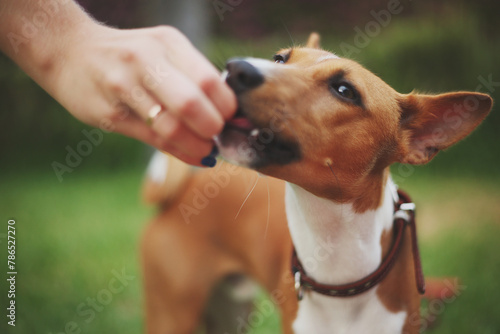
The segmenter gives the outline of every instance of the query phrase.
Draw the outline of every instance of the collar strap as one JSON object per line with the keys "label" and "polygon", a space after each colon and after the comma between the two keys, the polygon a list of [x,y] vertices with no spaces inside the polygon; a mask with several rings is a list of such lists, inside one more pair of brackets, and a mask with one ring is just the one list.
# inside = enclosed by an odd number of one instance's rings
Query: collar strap
{"label": "collar strap", "polygon": [[415,220],[415,205],[411,201],[408,195],[402,191],[398,190],[399,199],[395,204],[395,209],[393,227],[395,238],[391,248],[379,267],[374,272],[360,280],[352,283],[337,285],[322,284],[309,277],[306,273],[294,249],[292,256],[292,270],[295,280],[295,287],[299,301],[302,299],[306,290],[311,290],[324,295],[335,297],[351,297],[362,293],[370,289],[380,283],[387,275],[393,267],[400,252],[405,232],[406,226],[409,226],[411,234],[412,248],[413,258],[417,289],[420,294],[425,293],[425,285],[419,252],[417,240]]}

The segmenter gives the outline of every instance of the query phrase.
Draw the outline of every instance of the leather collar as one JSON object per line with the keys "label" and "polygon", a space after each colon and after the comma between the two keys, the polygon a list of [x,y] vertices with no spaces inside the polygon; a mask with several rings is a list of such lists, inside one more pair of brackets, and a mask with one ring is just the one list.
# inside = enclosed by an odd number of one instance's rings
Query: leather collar
{"label": "leather collar", "polygon": [[419,252],[416,232],[415,217],[415,207],[410,198],[405,192],[398,190],[397,192],[399,199],[395,204],[395,208],[393,224],[393,229],[395,237],[391,248],[379,267],[374,272],[360,280],[350,283],[339,285],[333,285],[318,283],[307,275],[294,249],[292,256],[292,270],[295,280],[295,287],[299,301],[302,299],[306,290],[311,290],[324,295],[335,297],[351,297],[362,293],[372,288],[381,282],[387,275],[393,267],[400,252],[404,239],[405,230],[408,225],[411,232],[412,249],[417,289],[420,294],[425,293],[425,285]]}

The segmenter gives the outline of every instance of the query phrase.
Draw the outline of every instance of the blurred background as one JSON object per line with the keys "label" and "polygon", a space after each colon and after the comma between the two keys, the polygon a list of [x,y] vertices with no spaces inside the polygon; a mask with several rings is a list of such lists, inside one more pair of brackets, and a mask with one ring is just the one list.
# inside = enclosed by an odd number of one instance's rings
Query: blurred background
{"label": "blurred background", "polygon": [[[76,150],[91,128],[77,121],[4,56],[0,55],[0,214],[0,268],[6,268],[6,236],[8,219],[16,219],[18,269],[16,302],[18,307],[16,328],[7,328],[5,317],[0,324],[0,333],[68,333],[74,324],[84,333],[116,332],[140,333],[143,325],[141,279],[138,249],[142,230],[155,210],[141,205],[138,194],[143,173],[151,150],[139,142],[114,134],[104,134],[103,139],[60,180],[53,169],[54,162],[64,163],[70,149]],[[436,93],[454,90],[481,91],[500,101],[500,29],[499,25],[500,1],[369,0],[364,2],[305,0],[288,1],[240,0],[139,1],[135,0],[115,1],[80,0],[81,4],[98,20],[123,29],[171,23],[183,30],[219,69],[229,57],[240,56],[270,57],[280,48],[303,44],[312,30],[321,33],[323,47],[341,56],[355,59],[402,93],[415,91]],[[397,166],[393,167],[394,179],[412,195],[417,203],[420,238],[425,273],[429,276],[459,276],[465,288],[455,301],[429,309],[423,324],[438,316],[437,327],[428,333],[500,333],[500,293],[496,287],[500,271],[500,193],[499,164],[500,113],[494,105],[492,113],[473,135],[454,147],[440,154],[427,167]],[[92,300],[102,300],[102,292],[117,273],[125,272],[131,280],[122,291],[93,306]],[[252,333],[277,333],[278,319],[274,314]],[[5,283],[2,279],[0,301],[6,306]]]}

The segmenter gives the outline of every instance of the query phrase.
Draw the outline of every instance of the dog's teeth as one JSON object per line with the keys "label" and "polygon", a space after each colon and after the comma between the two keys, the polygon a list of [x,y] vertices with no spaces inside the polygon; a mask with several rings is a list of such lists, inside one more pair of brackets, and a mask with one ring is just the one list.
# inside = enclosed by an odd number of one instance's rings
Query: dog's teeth
{"label": "dog's teeth", "polygon": [[259,130],[257,129],[253,129],[250,133],[251,136],[253,137],[257,137],[259,133]]}

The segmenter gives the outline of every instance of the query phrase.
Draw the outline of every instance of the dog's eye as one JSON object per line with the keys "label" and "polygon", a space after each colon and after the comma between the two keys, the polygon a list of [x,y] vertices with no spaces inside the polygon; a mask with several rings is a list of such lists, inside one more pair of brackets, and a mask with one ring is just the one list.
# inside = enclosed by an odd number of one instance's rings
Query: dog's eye
{"label": "dog's eye", "polygon": [[332,87],[335,92],[342,97],[346,99],[352,100],[356,100],[357,98],[357,94],[354,88],[350,85],[346,83],[340,83],[338,84],[334,84]]}
{"label": "dog's eye", "polygon": [[280,64],[284,64],[285,62],[285,60],[283,56],[279,55],[275,55],[273,58],[275,62],[276,63]]}
{"label": "dog's eye", "polygon": [[346,85],[339,85],[336,90],[342,96],[348,99],[354,99],[355,95],[353,89],[350,87]]}

